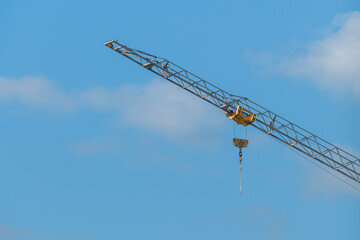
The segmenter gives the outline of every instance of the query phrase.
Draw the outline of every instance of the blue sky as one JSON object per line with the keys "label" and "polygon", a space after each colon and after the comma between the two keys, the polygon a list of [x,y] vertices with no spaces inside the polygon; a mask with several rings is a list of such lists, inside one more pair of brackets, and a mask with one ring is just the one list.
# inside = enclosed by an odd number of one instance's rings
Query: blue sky
{"label": "blue sky", "polygon": [[[2,133],[0,139],[0,239],[9,240],[170,239],[357,239],[360,233],[360,194],[252,127],[248,127],[249,148],[244,151],[243,172],[243,195],[239,195],[239,168],[237,150],[232,146],[233,124],[221,111],[179,89],[106,48],[102,43],[117,38],[121,43],[168,59],[235,95],[245,96],[327,140],[359,156],[360,152],[360,81],[360,3],[356,1],[146,1],[19,1],[1,0],[0,7],[0,120]],[[246,130],[238,125],[235,136],[244,137]]]}

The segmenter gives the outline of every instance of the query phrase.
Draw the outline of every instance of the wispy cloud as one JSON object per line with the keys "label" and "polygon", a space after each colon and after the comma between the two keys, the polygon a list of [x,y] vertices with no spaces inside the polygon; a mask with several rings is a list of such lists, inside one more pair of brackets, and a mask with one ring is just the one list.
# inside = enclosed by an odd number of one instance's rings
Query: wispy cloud
{"label": "wispy cloud", "polygon": [[145,154],[143,153],[135,154],[131,159],[132,162],[135,162],[143,167],[147,167],[149,165],[153,165],[164,166],[170,169],[176,170],[183,173],[188,173],[192,171],[196,166],[193,162],[186,161],[185,159],[181,159],[181,158],[172,154],[157,153],[154,151],[150,151]]}
{"label": "wispy cloud", "polygon": [[221,214],[205,218],[196,218],[189,222],[192,227],[201,228],[212,226],[227,226],[236,224],[245,228],[250,232],[254,239],[288,239],[288,234],[284,225],[289,219],[287,216],[280,212],[276,209],[263,205],[246,205],[243,203],[237,208],[232,207],[230,208],[226,207],[222,209]]}
{"label": "wispy cloud", "polygon": [[4,224],[0,224],[0,239],[9,240],[17,240],[21,238],[24,234],[24,229],[19,228]]}
{"label": "wispy cloud", "polygon": [[360,98],[360,12],[352,12],[350,13],[336,15],[332,23],[332,27],[337,30],[330,32],[324,39],[310,43],[310,44],[305,55],[294,59],[290,59],[284,63],[284,66],[290,75],[298,75],[307,77],[313,80],[322,87],[330,88],[334,90],[351,90],[356,96]]}
{"label": "wispy cloud", "polygon": [[336,15],[328,29],[321,39],[312,41],[304,45],[302,53],[292,57],[286,56],[281,56],[276,53],[263,52],[255,54],[251,52],[246,53],[247,57],[254,64],[263,66],[262,72],[267,75],[277,74],[300,78],[307,79],[315,83],[319,88],[329,90],[337,94],[349,93],[360,100],[360,12],[349,12],[351,13],[340,14]]}
{"label": "wispy cloud", "polygon": [[317,167],[305,166],[304,163],[304,167],[306,174],[306,181],[303,183],[305,192],[307,197],[311,198],[321,196],[323,196],[329,199],[333,199],[344,196],[349,195],[360,197],[360,192],[354,188],[348,185],[349,184],[357,188],[358,188],[357,183],[338,173],[332,170],[328,170],[331,174]]}
{"label": "wispy cloud", "polygon": [[30,106],[42,107],[59,111],[69,110],[75,107],[75,101],[74,97],[69,95],[62,91],[60,87],[53,82],[46,79],[42,77],[24,77],[19,79],[15,79],[0,77],[0,101],[16,102]]}
{"label": "wispy cloud", "polygon": [[[302,182],[302,186],[306,197],[313,198],[321,196],[329,199],[333,199],[349,195],[353,196],[360,197],[360,192],[358,184],[354,181],[334,170],[329,168],[314,160],[310,159],[306,160],[302,158],[296,158],[300,164],[304,173]],[[355,155],[359,155],[355,150],[350,148]],[[349,149],[348,147],[344,147],[340,145],[343,149]]]}
{"label": "wispy cloud", "polygon": [[283,224],[284,220],[286,220],[286,217],[273,209],[271,209],[267,207],[258,205],[258,206],[254,205],[256,206],[252,206],[250,210],[251,214],[249,217],[255,224],[260,220],[258,219],[263,219],[264,223],[266,223],[263,227],[264,235],[270,238],[278,239],[285,238],[286,234]]}
{"label": "wispy cloud", "polygon": [[68,147],[71,152],[81,156],[85,157],[96,154],[114,154],[123,149],[125,145],[126,144],[122,141],[118,139],[90,139],[92,140],[75,141],[71,141],[68,145]]}
{"label": "wispy cloud", "polygon": [[[113,113],[114,117],[130,125],[166,134],[174,138],[190,140],[200,140],[210,136],[217,136],[216,132],[220,131],[221,127],[222,115],[210,106],[188,93],[164,81],[156,80],[143,84],[122,85],[113,89],[109,89],[99,86],[89,89],[81,91],[66,91],[60,86],[45,78],[31,77],[25,77],[18,79],[13,79],[0,77],[0,103],[17,103],[21,105],[35,107],[47,110],[52,112],[67,113],[73,113],[80,109],[86,109],[99,112],[108,111]],[[85,153],[86,146],[72,146],[79,151]]]}
{"label": "wispy cloud", "polygon": [[321,40],[310,43],[305,54],[294,59],[289,59],[283,62],[283,68],[291,75],[305,76],[313,80],[322,87],[334,89],[333,90],[350,91],[360,98],[360,12],[353,12],[349,13],[336,15],[332,23],[333,30]]}
{"label": "wispy cloud", "polygon": [[208,104],[184,91],[163,81],[152,81],[150,84],[142,87],[136,87],[128,88],[127,95],[127,103],[123,108],[123,115],[129,123],[148,129],[152,129],[157,131],[166,133],[174,137],[191,138],[200,140],[206,138],[213,138],[221,128],[221,123],[224,116],[214,108]]}

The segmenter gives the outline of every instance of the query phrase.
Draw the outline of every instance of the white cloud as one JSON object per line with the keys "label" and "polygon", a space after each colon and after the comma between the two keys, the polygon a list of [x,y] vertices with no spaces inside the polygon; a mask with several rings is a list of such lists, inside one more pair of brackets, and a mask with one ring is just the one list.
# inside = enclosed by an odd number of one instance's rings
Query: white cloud
{"label": "white cloud", "polygon": [[[304,192],[306,197],[312,198],[321,196],[325,197],[329,199],[333,199],[344,196],[348,195],[353,196],[360,197],[359,184],[340,173],[314,160],[307,158],[308,161],[302,158],[296,157],[294,158],[298,161],[304,173],[303,180],[301,181]],[[346,147],[342,147],[342,149],[347,149]],[[357,153],[355,150],[351,152]]]}
{"label": "white cloud", "polygon": [[332,23],[333,30],[324,39],[310,43],[306,52],[303,56],[283,61],[282,68],[289,74],[295,76],[304,76],[314,81],[321,87],[331,89],[336,92],[351,92],[360,98],[360,12],[353,12],[349,13],[336,15]]}
{"label": "white cloud", "polygon": [[18,228],[11,226],[3,224],[0,223],[0,239],[9,240],[16,240],[21,238],[24,234],[24,230],[20,228]]}
{"label": "white cloud", "polygon": [[62,111],[66,109],[68,110],[75,107],[74,99],[63,92],[61,90],[57,85],[50,81],[44,78],[40,77],[35,78],[31,77],[25,77],[18,79],[12,79],[8,78],[0,77],[0,101],[14,101],[28,105],[32,106],[43,107],[60,110]]}
{"label": "white cloud", "polygon": [[78,155],[84,156],[85,157],[96,154],[109,154],[116,153],[124,148],[125,144],[124,142],[118,139],[90,139],[92,140],[78,141],[73,141],[68,144],[68,147],[70,151]]}
{"label": "white cloud", "polygon": [[143,167],[147,167],[149,165],[155,165],[164,166],[170,169],[174,169],[181,172],[186,173],[188,173],[192,171],[195,167],[194,163],[181,158],[172,154],[160,153],[158,153],[153,150],[152,151],[142,152],[135,154],[134,155],[131,159],[132,162],[136,162],[139,166]]}
{"label": "white cloud", "polygon": [[[164,81],[154,80],[148,83],[144,84],[123,85],[114,89],[108,89],[99,86],[83,91],[66,91],[51,81],[44,78],[26,77],[15,79],[0,77],[0,103],[11,103],[15,102],[22,105],[41,108],[49,111],[62,113],[67,112],[75,112],[80,109],[88,109],[101,112],[108,111],[112,113],[123,122],[131,125],[137,127],[167,134],[175,138],[200,141],[209,141],[208,137],[218,135],[216,134],[221,128],[221,123],[223,116],[219,111],[201,100],[183,90]],[[74,148],[84,153],[85,146],[74,146]]]}
{"label": "white cloud", "polygon": [[148,129],[152,129],[170,134],[175,137],[190,137],[199,139],[205,137],[215,136],[216,131],[220,130],[221,121],[224,117],[219,111],[208,104],[184,91],[163,81],[154,81],[144,87],[133,87],[127,89],[127,103],[123,108],[123,116],[132,124]]}
{"label": "white cloud", "polygon": [[350,195],[360,197],[360,192],[352,187],[347,184],[349,184],[359,189],[357,182],[350,180],[346,177],[330,169],[331,170],[327,170],[333,174],[332,175],[325,171],[317,167],[304,166],[306,170],[307,175],[307,179],[304,183],[304,188],[307,196],[309,197],[324,196],[331,199],[347,195]]}

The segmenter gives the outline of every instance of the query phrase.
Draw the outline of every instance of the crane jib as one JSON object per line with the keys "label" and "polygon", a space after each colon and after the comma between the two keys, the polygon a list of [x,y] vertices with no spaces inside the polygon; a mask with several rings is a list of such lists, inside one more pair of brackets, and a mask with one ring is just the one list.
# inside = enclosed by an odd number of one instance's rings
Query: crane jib
{"label": "crane jib", "polygon": [[226,112],[227,117],[245,126],[250,125],[285,144],[300,153],[311,158],[316,160],[322,164],[327,166],[360,184],[360,159],[348,152],[330,143],[267,109],[244,97],[233,95],[221,89],[179,66],[163,58],[147,53],[143,51],[130,48],[125,45],[121,44],[116,40],[111,40],[105,43],[106,46],[146,69],[204,100],[213,105]]}

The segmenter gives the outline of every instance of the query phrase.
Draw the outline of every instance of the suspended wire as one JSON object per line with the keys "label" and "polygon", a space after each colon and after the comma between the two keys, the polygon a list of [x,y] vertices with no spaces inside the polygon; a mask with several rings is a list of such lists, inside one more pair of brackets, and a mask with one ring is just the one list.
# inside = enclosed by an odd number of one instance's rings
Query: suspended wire
{"label": "suspended wire", "polygon": [[234,134],[234,139],[236,136],[236,131],[235,122],[233,122]]}
{"label": "suspended wire", "polygon": [[242,194],[242,162],[240,159],[240,194]]}
{"label": "suspended wire", "polygon": [[351,187],[360,192],[360,189],[356,187],[344,180],[337,176],[321,166],[314,162],[309,159],[303,155],[291,148],[287,145],[277,139],[274,140],[276,140],[281,144],[289,149],[295,153],[309,162],[313,164],[326,172],[330,174],[334,177]]}

